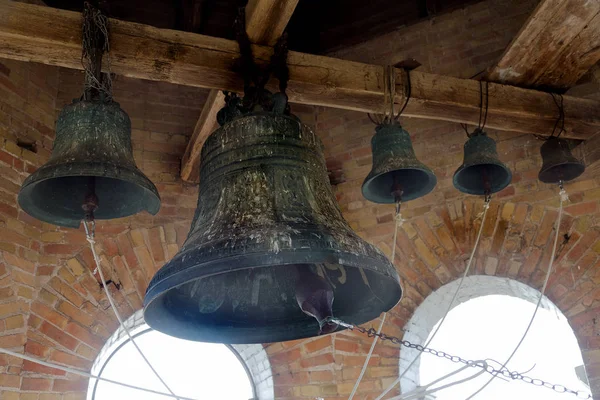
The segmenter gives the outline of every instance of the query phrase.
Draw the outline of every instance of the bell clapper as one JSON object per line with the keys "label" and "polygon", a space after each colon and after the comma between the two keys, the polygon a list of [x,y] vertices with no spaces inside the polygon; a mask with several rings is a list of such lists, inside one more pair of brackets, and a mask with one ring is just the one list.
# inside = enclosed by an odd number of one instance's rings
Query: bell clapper
{"label": "bell clapper", "polygon": [[309,265],[296,265],[297,276],[295,290],[295,294],[298,305],[304,313],[315,318],[319,325],[319,335],[332,333],[337,329],[338,325],[332,322],[333,314],[332,308],[334,299],[333,289],[327,280],[311,271]]}
{"label": "bell clapper", "polygon": [[95,188],[96,186],[96,178],[92,176],[89,179],[90,182],[88,191],[84,199],[82,204],[82,208],[85,212],[84,217],[85,221],[94,221],[94,212],[98,209],[99,200],[96,194]]}
{"label": "bell clapper", "polygon": [[[87,239],[91,244],[95,243],[95,228],[96,226],[94,212],[97,210],[99,201],[95,191],[95,186],[96,181],[95,177],[89,177],[89,184],[87,193],[82,203],[82,208],[84,211],[84,216],[83,223],[85,230]],[[98,273],[98,267],[97,265],[92,274],[95,275]]]}

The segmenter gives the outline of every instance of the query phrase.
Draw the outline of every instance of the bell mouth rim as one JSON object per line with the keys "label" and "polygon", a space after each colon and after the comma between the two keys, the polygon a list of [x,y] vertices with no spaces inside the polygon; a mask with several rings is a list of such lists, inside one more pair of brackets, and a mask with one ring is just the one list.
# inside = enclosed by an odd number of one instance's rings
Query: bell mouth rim
{"label": "bell mouth rim", "polygon": [[[309,249],[302,251],[283,250],[272,256],[285,258],[285,262],[278,262],[274,259],[269,265],[264,262],[265,252],[249,253],[232,257],[213,260],[183,269],[155,283],[150,282],[144,298],[143,308],[145,319],[149,326],[162,331],[166,325],[177,323],[177,319],[170,313],[162,314],[161,323],[156,323],[152,317],[146,318],[151,313],[166,309],[160,301],[171,290],[200,279],[207,278],[229,273],[253,269],[288,267],[298,264],[314,264],[332,261],[337,253],[328,251],[330,259],[324,257],[324,252],[316,252]],[[382,301],[381,296],[377,297],[382,303],[381,311],[359,320],[352,320],[352,317],[335,315],[354,324],[362,324],[377,318],[381,312],[387,312],[398,304],[403,296],[403,291],[397,270],[387,257],[378,260],[378,264],[388,263],[395,273],[389,275],[374,269],[364,269],[385,279],[387,286],[393,288],[395,292],[386,291],[386,302]],[[246,328],[237,327],[234,336],[246,338],[233,341],[227,340],[225,335],[214,339],[201,335],[195,336],[191,334],[177,336],[183,339],[219,343],[243,344],[254,343],[263,343],[267,341],[256,339],[266,333],[256,333],[252,336],[252,330],[256,330],[256,326],[250,326]],[[352,254],[346,253],[346,257],[338,257],[338,261],[343,262],[342,266],[346,268],[360,268],[357,264],[364,260],[364,264],[368,261],[372,262],[376,260],[373,256]],[[281,333],[276,337],[272,332],[269,337],[270,342],[293,340],[313,337],[318,330],[318,323],[314,320],[314,332],[301,335],[295,334]],[[247,260],[246,265],[240,267],[238,262],[242,259]],[[226,269],[222,266],[236,264],[236,268]],[[202,277],[197,277],[198,270],[203,272]],[[341,326],[336,332],[344,330]],[[207,274],[207,267],[210,269]],[[341,262],[332,262],[338,264]]]}
{"label": "bell mouth rim", "polygon": [[[365,179],[361,187],[361,191],[364,198],[371,202],[378,204],[392,204],[397,203],[391,193],[390,194],[389,199],[381,200],[379,196],[375,197],[369,195],[366,191],[369,186],[374,183],[374,180],[386,174],[392,173],[396,170],[392,169],[388,171],[384,171],[374,175],[369,174]],[[407,170],[409,169],[423,173],[429,177],[428,185],[424,186],[425,190],[402,198],[403,203],[423,197],[431,193],[435,188],[437,184],[437,177],[431,169],[426,169],[416,167],[412,168],[402,168]]]}
{"label": "bell mouth rim", "polygon": [[[577,161],[567,162],[560,164],[554,165],[545,169],[542,167],[538,174],[538,178],[541,182],[549,184],[557,184],[561,182],[567,182],[577,178],[582,175],[585,171],[585,164]],[[556,180],[554,179],[549,179],[548,175],[556,176],[550,173],[551,170],[566,165],[568,165],[575,168],[576,173],[568,176],[563,179]]]}
{"label": "bell mouth rim", "polygon": [[457,168],[453,176],[453,185],[456,189],[462,193],[472,195],[482,195],[498,193],[510,185],[512,181],[512,172],[510,169],[503,165],[491,163],[487,163],[478,165],[489,165],[501,168],[508,173],[505,180],[503,180],[501,184],[497,186],[492,188],[488,194],[482,190],[478,190],[470,189],[466,187],[458,188],[458,174],[472,166],[465,166],[464,164]]}
{"label": "bell mouth rim", "polygon": [[[128,213],[108,218],[102,217],[102,214],[96,214],[96,220],[106,220],[129,217],[145,211],[155,216],[160,210],[161,200],[158,190],[154,184],[142,171],[137,168],[125,168],[132,174],[141,177],[141,181],[137,182],[130,179],[126,179],[127,175],[106,174],[101,176],[88,174],[74,173],[66,173],[44,176],[44,172],[52,169],[56,167],[55,165],[44,165],[27,177],[21,186],[17,198],[18,205],[29,215],[43,222],[59,226],[70,228],[79,228],[83,217],[79,219],[65,217],[60,221],[49,219],[47,214],[40,212],[41,208],[35,205],[35,203],[30,201],[25,201],[26,196],[31,195],[37,185],[41,183],[56,179],[67,178],[73,178],[94,177],[122,181],[136,186],[143,190],[144,206],[140,208],[134,213]],[[75,165],[79,163],[73,163],[70,165]],[[89,163],[82,163],[89,166]]]}

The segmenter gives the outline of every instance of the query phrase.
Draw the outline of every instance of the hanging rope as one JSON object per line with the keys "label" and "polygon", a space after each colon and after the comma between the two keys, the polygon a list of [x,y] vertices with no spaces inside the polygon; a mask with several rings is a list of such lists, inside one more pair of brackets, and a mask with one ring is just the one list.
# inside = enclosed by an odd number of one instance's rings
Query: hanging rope
{"label": "hanging rope", "polygon": [[[534,135],[535,138],[539,140],[547,140],[554,137],[559,138],[564,131],[565,133],[565,120],[564,103],[564,99],[561,94],[549,93],[558,109],[558,115],[553,128],[552,133],[548,136],[538,135]],[[558,134],[556,134],[557,128],[559,128],[560,123],[560,128]]]}
{"label": "hanging rope", "polygon": [[411,98],[412,92],[412,86],[410,74],[410,70],[404,70],[406,74],[406,84],[404,85],[405,91],[405,103],[396,115],[394,119],[397,121],[401,115],[402,115],[406,108]]}
{"label": "hanging rope", "polygon": [[[559,123],[561,124],[559,132],[556,135],[557,138],[561,136],[561,134],[566,130],[564,129],[565,125],[564,101],[564,97],[560,94],[556,95],[553,93],[551,93],[552,98],[559,111],[559,115],[555,123],[551,137],[555,137],[555,132],[558,127]],[[557,96],[560,100],[560,103],[556,98]]]}
{"label": "hanging rope", "polygon": [[174,393],[150,363],[134,339],[124,322],[116,306],[108,288],[101,266],[100,260],[95,248],[95,221],[84,220],[83,222],[86,234],[87,241],[89,242],[90,246],[96,266],[96,269],[100,276],[101,282],[111,307],[119,323],[123,328],[132,344],[133,344],[137,351],[156,377],[174,398],[182,399]]}
{"label": "hanging rope", "polygon": [[[109,21],[107,16],[89,2],[85,2],[83,12],[82,39],[82,56],[81,60],[83,67],[85,76],[84,87],[84,100],[90,100],[95,99],[99,97],[106,101],[112,101],[112,81],[110,69]],[[108,73],[102,74],[102,61],[104,53],[106,53],[107,67]]]}
{"label": "hanging rope", "polygon": [[[367,368],[378,339],[378,336],[375,336],[372,343],[358,378],[347,400],[352,400],[357,390]],[[383,314],[377,333],[380,334],[384,325],[387,313],[383,313]]]}
{"label": "hanging rope", "polygon": [[[397,245],[396,246],[398,231],[404,221],[401,215],[401,203],[399,200],[396,205],[396,209],[394,221],[395,221],[395,225],[393,237],[391,260],[393,266],[395,262],[395,257]],[[357,390],[367,368],[376,344],[378,340],[377,334],[374,338],[358,378],[353,388],[348,400],[352,400]],[[377,333],[380,334],[384,325],[387,313],[383,313],[382,319],[378,328]]]}
{"label": "hanging rope", "polygon": [[395,113],[394,107],[395,103],[396,83],[396,69],[391,65],[384,66],[383,81],[384,94],[383,97],[383,114],[375,114],[367,113],[369,119],[376,125],[390,124],[398,120],[406,108],[411,97],[412,88],[411,87],[410,70],[404,70],[406,78],[406,82],[403,86],[405,92],[404,95],[405,101],[398,113]]}
{"label": "hanging rope", "polygon": [[158,391],[137,386],[109,379],[82,371],[77,369],[71,368],[37,359],[37,358],[28,356],[24,354],[15,352],[0,347],[0,353],[5,354],[51,368],[67,372],[72,374],[113,384],[145,392],[167,397],[174,398],[180,400],[199,400],[192,398],[175,396],[171,394]]}
{"label": "hanging rope", "polygon": [[[486,196],[483,211],[481,215],[482,220],[480,228],[473,248],[466,267],[458,285],[451,300],[448,304],[447,308],[440,322],[424,346],[424,347],[428,347],[435,337],[444,323],[465,280],[469,272],[480,241],[491,199],[490,196]],[[395,381],[385,389],[383,393],[374,400],[380,400],[395,387],[411,368],[423,353],[419,353]]]}
{"label": "hanging rope", "polygon": [[473,133],[469,133],[467,124],[460,123],[460,125],[466,133],[467,137],[471,138],[474,133],[484,131],[487,121],[489,105],[489,82],[485,81],[485,102],[484,99],[483,81],[479,80],[479,92],[480,96],[479,111],[479,119],[478,124],[476,129]]}
{"label": "hanging rope", "polygon": [[[512,353],[502,365],[500,370],[504,370],[507,365],[519,349],[526,337],[534,321],[544,296],[552,269],[557,247],[558,239],[560,235],[560,226],[562,218],[563,208],[563,203],[568,201],[568,196],[561,182],[559,195],[560,201],[558,217],[556,227],[556,232],[548,267],[543,285],[535,309],[526,329]],[[496,378],[497,374],[495,374],[478,390],[466,399],[467,400],[471,399],[482,391]]]}
{"label": "hanging rope", "polygon": [[[440,378],[435,380],[428,384],[420,387],[411,392],[401,394],[401,395],[390,398],[389,400],[412,400],[423,399],[427,396],[441,390],[467,382],[476,378],[485,373],[488,366],[487,361],[483,360],[472,362],[470,362],[462,367]],[[427,390],[430,387],[450,377],[459,373],[468,368],[472,368],[479,365],[482,369],[474,374],[466,378],[447,384],[440,386],[436,388]]]}

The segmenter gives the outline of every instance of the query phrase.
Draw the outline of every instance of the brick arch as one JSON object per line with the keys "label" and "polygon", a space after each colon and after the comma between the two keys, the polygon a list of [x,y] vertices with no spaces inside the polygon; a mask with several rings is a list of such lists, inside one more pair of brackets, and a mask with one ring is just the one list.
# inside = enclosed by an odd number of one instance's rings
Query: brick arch
{"label": "brick arch", "polygon": [[[465,279],[453,305],[454,308],[470,300],[489,295],[500,295],[514,297],[527,301],[533,304],[537,304],[540,292],[534,288],[512,279],[486,275],[473,275]],[[453,297],[460,282],[460,278],[441,287],[426,298],[424,302],[420,304],[408,323],[404,338],[412,343],[425,343],[437,324],[443,317],[448,304]],[[420,386],[420,359],[416,360],[409,370],[407,369],[418,355],[418,351],[413,349],[405,349],[399,362],[399,370],[407,373],[401,378],[400,385],[403,392],[413,391]],[[550,311],[557,315],[563,323],[568,323],[566,318],[554,303],[544,296],[539,307]],[[467,327],[467,331],[474,331]]]}
{"label": "brick arch", "polygon": [[[66,230],[54,228],[39,235],[47,241],[41,248],[44,261],[49,262],[48,266],[30,263],[36,274],[31,276],[31,286],[38,286],[31,294],[29,299],[10,306],[13,313],[27,313],[26,324],[18,332],[6,331],[0,334],[0,346],[23,350],[26,354],[69,367],[88,369],[105,342],[118,327],[118,323],[99,284],[99,275],[92,276],[95,264],[83,230]],[[109,287],[122,317],[126,318],[141,308],[146,287],[155,272],[178,251],[180,243],[186,238],[189,222],[183,221],[144,228],[130,229],[127,225],[99,224],[97,234],[97,247],[105,277],[120,286],[110,283]],[[12,360],[9,356],[8,367],[0,377],[4,390],[12,388],[21,392],[46,393],[58,396],[68,392],[75,398],[86,393],[87,380],[56,369],[45,367],[28,361]],[[27,261],[3,252],[4,261],[10,261],[7,277],[11,281],[0,279],[0,288],[6,282],[8,287],[16,288],[14,279],[24,280],[23,268],[27,266]],[[7,304],[3,310],[10,310]],[[9,324],[15,322],[7,318]]]}
{"label": "brick arch", "polygon": [[[236,356],[244,366],[252,383],[256,400],[274,400],[274,394],[271,368],[267,354],[261,344],[245,344],[243,345],[226,345]],[[98,375],[113,351],[128,340],[127,333],[124,328],[120,325],[106,341],[96,358],[91,369],[92,374]],[[133,337],[149,328],[145,321],[142,308],[131,315],[124,323],[127,327]],[[86,399],[90,398],[91,394],[87,393]]]}

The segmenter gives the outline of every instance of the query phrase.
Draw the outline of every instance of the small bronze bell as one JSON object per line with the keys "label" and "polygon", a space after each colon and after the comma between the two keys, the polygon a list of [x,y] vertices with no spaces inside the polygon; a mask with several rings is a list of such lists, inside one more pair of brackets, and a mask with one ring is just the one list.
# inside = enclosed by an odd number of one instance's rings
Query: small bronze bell
{"label": "small bronze bell", "polygon": [[555,137],[550,137],[545,141],[541,147],[541,154],[543,161],[542,167],[538,175],[538,179],[545,183],[558,183],[572,180],[580,176],[585,170],[585,164],[572,155],[568,141]]}
{"label": "small bronze bell", "polygon": [[144,314],[146,322],[154,329],[173,336],[196,341],[228,343],[264,343],[304,338],[339,329],[327,318],[333,315],[356,325],[371,320],[398,303],[402,293],[396,269],[380,251],[357,236],[343,219],[328,179],[321,142],[313,132],[295,118],[269,112],[252,112],[233,119],[217,130],[207,139],[202,149],[198,206],[188,238],[177,255],[154,276],[146,293]]}
{"label": "small bronze bell", "polygon": [[510,184],[512,177],[510,169],[503,163],[498,158],[495,141],[491,138],[481,129],[476,129],[464,145],[464,159],[463,163],[454,174],[453,181],[455,188],[464,193],[476,195],[488,195],[502,190]]}
{"label": "small bronze bell", "polygon": [[160,199],[156,188],[148,178],[136,167],[132,152],[130,119],[116,102],[92,101],[75,101],[61,111],[56,127],[56,137],[50,160],[26,179],[21,188],[18,198],[19,205],[30,215],[40,220],[56,225],[77,228],[85,215],[82,205],[86,199],[95,194],[98,200],[98,207],[95,211],[95,219],[109,219],[129,216],[144,210],[156,215],[160,207]]}
{"label": "small bronze bell", "polygon": [[378,125],[371,141],[372,146],[373,164],[372,169],[366,178],[362,186],[362,193],[367,200],[377,203],[396,203],[400,197],[403,202],[415,199],[424,196],[433,190],[438,180],[432,170],[418,160],[413,149],[409,133],[401,127],[399,123],[394,123]]}

